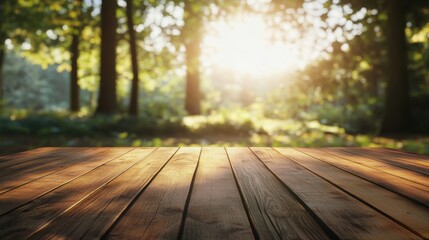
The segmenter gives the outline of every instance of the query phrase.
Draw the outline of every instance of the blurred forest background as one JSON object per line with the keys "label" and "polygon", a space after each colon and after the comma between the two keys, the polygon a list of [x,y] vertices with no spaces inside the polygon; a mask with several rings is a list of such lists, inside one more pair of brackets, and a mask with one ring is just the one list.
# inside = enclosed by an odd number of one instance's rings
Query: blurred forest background
{"label": "blurred forest background", "polygon": [[429,154],[429,1],[421,0],[142,0],[0,0],[0,155],[41,146],[179,146],[187,145],[318,146],[382,146]]}

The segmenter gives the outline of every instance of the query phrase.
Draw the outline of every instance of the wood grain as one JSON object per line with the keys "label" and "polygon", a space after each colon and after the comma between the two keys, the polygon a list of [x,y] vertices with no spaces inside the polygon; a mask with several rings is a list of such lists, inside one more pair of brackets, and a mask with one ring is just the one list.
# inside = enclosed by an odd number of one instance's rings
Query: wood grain
{"label": "wood grain", "polygon": [[250,148],[264,163],[273,172],[322,220],[325,224],[331,228],[340,239],[422,239],[405,229],[390,219],[384,216],[316,175],[271,148]]}
{"label": "wood grain", "polygon": [[193,188],[184,229],[183,239],[253,239],[252,230],[239,194],[229,162],[224,148],[217,148],[212,147],[208,148],[203,148]]}
{"label": "wood grain", "polygon": [[375,160],[371,158],[361,155],[357,152],[352,149],[346,151],[342,149],[330,148],[324,148],[324,151],[329,153],[340,157],[366,166],[389,174],[394,175],[403,179],[409,181],[428,187],[429,185],[429,176],[409,169],[405,169],[401,167],[387,163],[379,159]]}
{"label": "wood grain", "polygon": [[310,149],[305,149],[305,152],[319,159],[332,165],[348,172],[354,174],[388,189],[409,198],[422,204],[428,207],[429,205],[429,192],[427,191],[427,187],[408,181],[393,175],[387,174],[381,171],[356,163],[349,161],[335,155],[330,154],[322,149],[316,149],[312,148]]}
{"label": "wood grain", "polygon": [[118,217],[127,207],[131,202],[156,174],[177,150],[177,148],[162,148],[155,151],[107,184],[101,188],[94,194],[83,200],[46,226],[31,237],[33,239],[44,239],[48,237],[62,239],[76,238],[81,239],[99,239],[111,226]]}
{"label": "wood grain", "polygon": [[50,154],[42,158],[33,160],[22,164],[0,169],[0,182],[2,183],[0,187],[0,194],[11,190],[22,185],[35,180],[52,173],[58,171],[75,164],[80,163],[79,159],[85,158],[86,156],[90,156],[104,150],[95,148],[93,149],[88,148],[82,149],[78,148],[73,150],[60,152],[56,154]]}
{"label": "wood grain", "polygon": [[39,148],[26,151],[12,154],[10,155],[0,156],[0,168],[4,168],[9,166],[18,165],[25,162],[34,160],[35,159],[45,156],[49,154],[52,154],[53,151],[57,152],[61,152],[63,150],[61,149],[50,147],[41,147],[43,148]]}
{"label": "wood grain", "polygon": [[383,151],[383,149],[373,148],[369,148],[347,147],[342,148],[333,148],[338,149],[344,151],[349,152],[370,158],[379,161],[394,165],[399,167],[417,172],[422,174],[429,175],[429,165],[425,166],[420,163],[425,160],[419,159],[421,161],[415,161],[403,155],[399,152],[394,152],[387,150]]}
{"label": "wood grain", "polygon": [[400,151],[395,149],[383,148],[362,148],[369,151],[378,152],[384,154],[392,153],[392,159],[401,161],[405,161],[415,163],[424,166],[429,167],[429,156],[425,155],[418,154]]}
{"label": "wood grain", "polygon": [[63,150],[61,151],[57,149],[46,148],[42,148],[39,154],[31,155],[27,155],[21,158],[18,158],[14,160],[6,161],[2,162],[5,166],[1,166],[0,169],[1,177],[3,178],[13,174],[13,173],[17,172],[34,167],[38,167],[39,165],[49,163],[53,160],[57,160],[63,157],[69,156],[72,154],[78,153],[84,150],[91,150],[87,148],[72,149],[68,150]]}
{"label": "wood grain", "polygon": [[186,147],[180,149],[167,164],[145,190],[119,220],[107,235],[106,238],[119,239],[176,239],[179,233],[182,216],[184,213],[185,205],[190,189],[194,173],[196,169],[201,149]]}
{"label": "wood grain", "polygon": [[427,239],[429,238],[429,209],[425,207],[386,189],[361,178],[348,173],[316,158],[309,153],[307,148],[298,148],[298,150],[287,148],[274,148],[278,151],[297,163],[317,174],[356,198],[398,222],[420,236]]}
{"label": "wood grain", "polygon": [[41,148],[0,158],[0,239],[98,239],[102,238],[139,239],[416,239],[429,239],[429,185],[427,181],[428,157],[385,149],[361,148],[331,148],[325,149],[303,148],[136,148]]}
{"label": "wood grain", "polygon": [[[142,149],[135,149],[116,159],[100,166],[92,171],[50,192],[39,198],[0,217],[0,226],[7,226],[9,227],[0,229],[0,239],[21,239],[29,236],[59,216],[68,209],[92,194],[98,189],[135,164],[145,157],[155,149],[151,148],[144,148]],[[127,149],[120,149],[119,151],[123,151]]]}
{"label": "wood grain", "polygon": [[6,192],[0,194],[0,215],[1,215],[35,199],[59,187],[92,170],[100,165],[112,160],[124,154],[132,149],[124,149],[123,151],[116,149],[103,148],[98,151],[94,150],[94,155],[86,155],[80,159],[77,159],[79,164],[76,164],[40,178],[34,181],[29,182],[23,185]]}
{"label": "wood grain", "polygon": [[[54,158],[58,158],[62,156],[67,156],[73,153],[77,153],[83,150],[90,150],[90,148],[62,148],[44,147],[20,153],[17,153],[12,155],[6,156],[1,157],[0,164],[0,168],[3,174],[8,172],[3,172],[6,170],[19,169],[26,168],[29,166],[36,166],[39,164],[49,162],[48,158],[49,159]],[[32,163],[33,161],[37,161],[37,164]]]}
{"label": "wood grain", "polygon": [[227,152],[237,179],[239,184],[240,189],[245,200],[250,217],[260,239],[329,239],[328,235],[310,214],[264,165],[259,160],[248,148],[227,148]]}

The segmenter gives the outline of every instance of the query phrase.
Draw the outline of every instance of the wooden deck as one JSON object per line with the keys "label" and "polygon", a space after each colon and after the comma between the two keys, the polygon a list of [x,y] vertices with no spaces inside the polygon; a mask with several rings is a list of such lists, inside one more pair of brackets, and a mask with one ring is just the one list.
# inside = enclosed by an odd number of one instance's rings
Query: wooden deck
{"label": "wooden deck", "polygon": [[0,239],[73,239],[84,238],[143,239],[361,239],[429,239],[429,157],[385,149],[357,148],[187,148],[42,148],[0,158]]}

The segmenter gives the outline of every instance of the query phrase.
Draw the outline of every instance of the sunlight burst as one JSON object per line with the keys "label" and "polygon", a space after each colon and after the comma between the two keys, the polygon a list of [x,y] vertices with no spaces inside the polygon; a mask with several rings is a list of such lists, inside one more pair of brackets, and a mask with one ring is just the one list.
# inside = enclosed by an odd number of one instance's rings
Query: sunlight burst
{"label": "sunlight burst", "polygon": [[259,76],[263,75],[283,73],[287,73],[303,67],[308,63],[308,60],[302,57],[299,47],[291,43],[276,41],[272,41],[272,32],[266,24],[261,16],[254,15],[238,17],[229,21],[221,21],[213,23],[211,31],[206,35],[204,45],[205,57],[208,62],[215,66],[226,70],[230,70],[237,74],[242,75],[250,74]]}

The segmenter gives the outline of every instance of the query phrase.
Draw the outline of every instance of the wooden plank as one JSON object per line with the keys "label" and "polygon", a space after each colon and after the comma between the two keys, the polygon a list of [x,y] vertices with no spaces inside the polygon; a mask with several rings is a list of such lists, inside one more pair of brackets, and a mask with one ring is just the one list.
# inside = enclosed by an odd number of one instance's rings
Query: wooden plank
{"label": "wooden plank", "polygon": [[344,171],[318,159],[310,155],[307,148],[298,148],[299,150],[288,148],[274,148],[278,151],[297,163],[325,179],[361,201],[371,206],[392,219],[404,226],[409,230],[424,238],[429,239],[429,209],[425,207],[386,189],[361,178]]}
{"label": "wooden plank", "polygon": [[52,147],[41,147],[43,148],[39,148],[21,152],[3,156],[0,156],[0,168],[4,168],[10,166],[16,165],[39,158],[45,156],[51,152],[52,151],[58,151],[58,150]]}
{"label": "wooden plank", "polygon": [[352,149],[348,150],[335,148],[324,148],[323,150],[328,153],[332,154],[347,160],[364,165],[365,166],[384,172],[388,174],[394,175],[403,179],[428,187],[429,185],[429,176],[424,174],[419,173],[411,170],[402,168],[394,165],[391,165],[379,159],[370,158],[361,155],[357,152]]}
{"label": "wooden plank", "polygon": [[250,148],[275,175],[285,183],[325,224],[331,228],[340,239],[422,239],[393,221],[344,192],[337,188],[333,185],[309,171],[300,165],[287,158],[271,148]]}
{"label": "wooden plank", "polygon": [[103,235],[137,195],[159,171],[177,150],[177,148],[163,148],[157,150],[144,159],[98,190],[96,193],[85,199],[37,232],[31,236],[32,239],[63,238],[70,238],[78,239],[85,238],[100,239]]}
{"label": "wooden plank", "polygon": [[258,238],[265,239],[328,239],[335,236],[329,236],[318,223],[297,200],[248,148],[227,148],[227,152],[242,195],[248,209],[250,218],[257,232]]}
{"label": "wooden plank", "polygon": [[[379,148],[366,148],[350,147],[345,148],[337,148],[346,151],[353,150],[354,153],[388,163],[397,166],[407,169],[412,170],[429,176],[429,160],[422,159],[428,156],[413,155],[409,155],[413,157],[407,157],[406,153],[403,153],[399,151],[392,151],[387,149]],[[427,163],[426,165],[421,163]]]}
{"label": "wooden plank", "polygon": [[[84,150],[90,150],[95,148],[83,147],[43,147],[27,151],[5,156],[0,157],[0,170],[2,171],[10,169],[16,169],[23,168],[25,166],[36,166],[41,163],[47,162],[47,160],[53,157],[57,157],[68,156],[74,153],[78,153]],[[38,164],[34,164],[33,161],[38,161]]]}
{"label": "wooden plank", "polygon": [[43,158],[34,160],[11,168],[0,169],[0,194],[11,190],[22,185],[35,180],[52,173],[63,169],[67,167],[75,164],[81,162],[78,160],[87,156],[90,156],[98,152],[104,150],[87,148],[81,149],[82,148],[77,148],[72,150],[64,150],[56,153],[52,152],[48,155]]}
{"label": "wooden plank", "polygon": [[79,163],[69,167],[45,176],[35,181],[30,182],[9,191],[0,194],[0,215],[10,211],[35,199],[65,184],[103,164],[112,160],[122,155],[131,150],[128,148],[120,149],[100,148],[99,150],[92,152],[96,155],[87,155],[79,159]]}
{"label": "wooden plank", "polygon": [[420,203],[426,206],[429,206],[429,196],[428,187],[423,186],[403,179],[393,175],[387,174],[381,171],[356,163],[352,162],[326,152],[321,149],[305,149],[306,153],[311,155],[336,167],[372,182],[411,199]]}
{"label": "wooden plank", "polygon": [[91,150],[88,148],[42,148],[38,153],[30,155],[31,151],[27,154],[21,157],[15,156],[11,156],[11,158],[7,161],[2,162],[0,169],[0,177],[4,178],[14,174],[18,172],[22,172],[23,170],[32,168],[33,167],[37,167],[43,164],[49,163],[50,161],[67,157],[80,152],[84,150]]}
{"label": "wooden plank", "polygon": [[179,233],[182,216],[185,210],[185,203],[191,188],[191,184],[198,162],[201,149],[188,147],[180,149],[144,191],[136,200],[118,221],[105,237],[115,239],[176,239]]}
{"label": "wooden plank", "polygon": [[48,193],[43,196],[0,217],[0,226],[8,226],[0,229],[0,239],[20,239],[25,238],[59,216],[68,209],[92,194],[99,188],[106,184],[147,156],[154,148],[135,149],[116,159],[103,165],[76,179]]}
{"label": "wooden plank", "polygon": [[394,159],[396,159],[404,161],[411,162],[424,166],[429,167],[429,156],[425,155],[401,151],[395,149],[385,148],[364,148],[364,149],[382,153],[390,152],[394,154]]}
{"label": "wooden plank", "polygon": [[224,148],[217,148],[211,147],[209,148],[203,148],[201,155],[188,209],[182,239],[253,239],[252,230],[247,215],[240,197],[228,159]]}

